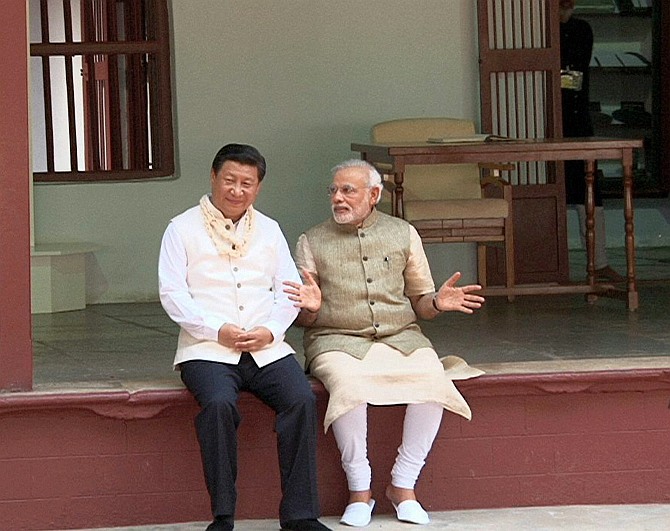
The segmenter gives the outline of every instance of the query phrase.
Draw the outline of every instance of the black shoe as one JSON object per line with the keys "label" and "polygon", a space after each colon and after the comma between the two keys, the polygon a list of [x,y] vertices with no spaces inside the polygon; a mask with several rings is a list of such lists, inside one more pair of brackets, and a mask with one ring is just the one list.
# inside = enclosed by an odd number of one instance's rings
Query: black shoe
{"label": "black shoe", "polygon": [[234,527],[234,520],[233,516],[217,516],[213,522],[208,525],[205,531],[233,531]]}
{"label": "black shoe", "polygon": [[301,519],[299,520],[292,520],[281,524],[281,531],[330,531],[330,529],[321,523],[316,519]]}

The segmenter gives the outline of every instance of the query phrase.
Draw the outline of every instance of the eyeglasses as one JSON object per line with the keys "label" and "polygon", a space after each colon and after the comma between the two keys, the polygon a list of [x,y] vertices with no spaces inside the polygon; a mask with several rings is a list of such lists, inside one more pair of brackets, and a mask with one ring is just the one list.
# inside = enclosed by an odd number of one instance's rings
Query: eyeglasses
{"label": "eyeglasses", "polygon": [[[327,188],[328,195],[331,197],[335,196],[338,192],[341,192],[343,196],[348,197],[352,197],[358,193],[359,189],[351,185],[346,184],[340,187],[334,184],[330,184]],[[371,188],[369,185],[363,188]]]}

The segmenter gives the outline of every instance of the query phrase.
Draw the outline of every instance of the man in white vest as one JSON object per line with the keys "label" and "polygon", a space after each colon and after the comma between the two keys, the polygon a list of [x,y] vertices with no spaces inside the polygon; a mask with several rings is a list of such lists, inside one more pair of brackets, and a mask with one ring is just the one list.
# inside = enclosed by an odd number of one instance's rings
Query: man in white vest
{"label": "man in white vest", "polygon": [[307,531],[329,529],[317,520],[319,513],[316,478],[316,401],[310,385],[291,348],[283,339],[299,311],[282,290],[283,281],[301,282],[288,246],[277,222],[252,208],[266,171],[266,160],[253,146],[229,143],[216,153],[211,170],[211,194],[203,195],[199,204],[172,219],[163,236],[159,260],[160,299],[165,311],[181,327],[174,365],[180,371],[182,380],[202,408],[195,421],[214,521],[207,527],[208,531],[233,529],[236,500],[237,456],[237,429],[241,419],[237,404],[240,390],[250,391],[275,411],[282,494],[279,512],[281,529]]}
{"label": "man in white vest", "polygon": [[385,494],[392,504],[400,521],[421,524],[429,523],[429,516],[416,498],[414,487],[440,426],[444,408],[470,419],[471,414],[468,405],[453,384],[452,380],[482,374],[459,358],[451,356],[441,360],[417,324],[417,318],[432,319],[444,311],[471,313],[485,301],[476,292],[482,288],[477,285],[455,286],[460,274],[456,273],[436,291],[420,238],[416,230],[404,220],[381,213],[375,207],[382,191],[381,177],[374,167],[362,160],[351,160],[334,167],[332,184],[328,187],[333,217],[300,235],[295,259],[303,274],[303,283],[288,281],[285,290],[300,309],[297,324],[306,327],[304,335],[305,355],[310,373],[323,382],[330,395],[324,423],[326,430],[332,424],[351,494],[340,523],[361,527],[369,524],[375,503],[371,489],[372,473],[367,454],[367,405],[407,404],[400,447]]}

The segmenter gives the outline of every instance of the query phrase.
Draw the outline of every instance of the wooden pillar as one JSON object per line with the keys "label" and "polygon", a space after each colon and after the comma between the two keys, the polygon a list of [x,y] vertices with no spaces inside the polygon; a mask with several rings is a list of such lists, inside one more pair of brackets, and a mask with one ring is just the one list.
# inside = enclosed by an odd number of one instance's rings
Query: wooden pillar
{"label": "wooden pillar", "polygon": [[3,69],[0,78],[0,157],[0,390],[20,391],[32,389],[32,359],[30,289],[30,171],[28,81],[27,0],[4,0],[3,5],[3,28],[0,32],[0,53]]}
{"label": "wooden pillar", "polygon": [[655,112],[658,116],[658,121],[655,125],[658,130],[656,137],[658,141],[659,161],[659,182],[661,190],[667,195],[670,191],[670,87],[667,82],[670,71],[670,37],[665,29],[670,21],[670,2],[655,2],[654,9],[658,10],[655,14],[655,37],[657,41],[658,51],[655,57],[656,79],[658,88],[654,95],[656,106]]}

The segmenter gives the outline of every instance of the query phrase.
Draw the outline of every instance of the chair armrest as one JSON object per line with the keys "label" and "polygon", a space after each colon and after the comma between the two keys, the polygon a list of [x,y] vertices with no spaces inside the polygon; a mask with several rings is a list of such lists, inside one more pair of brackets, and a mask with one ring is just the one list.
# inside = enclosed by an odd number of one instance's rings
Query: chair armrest
{"label": "chair armrest", "polygon": [[482,189],[490,185],[500,187],[511,186],[508,180],[505,179],[499,174],[503,171],[512,171],[516,168],[515,164],[509,163],[479,163],[478,165],[482,172],[481,185]]}
{"label": "chair armrest", "polygon": [[391,171],[393,166],[389,163],[382,163],[378,162],[373,164],[374,167],[382,174],[387,174],[392,175]]}
{"label": "chair armrest", "polygon": [[380,174],[382,178],[382,184],[385,190],[392,193],[395,188],[394,175],[391,170],[392,170],[392,165],[387,163],[375,163],[373,165]]}
{"label": "chair armrest", "polygon": [[488,163],[480,163],[479,166],[483,171],[481,182],[482,193],[484,197],[500,197],[507,200],[511,207],[512,199],[512,187],[511,183],[500,175],[500,171],[511,171],[516,168],[515,164],[509,163],[502,164]]}

